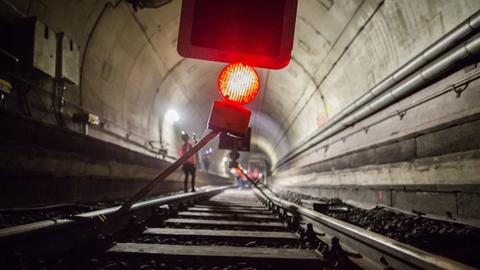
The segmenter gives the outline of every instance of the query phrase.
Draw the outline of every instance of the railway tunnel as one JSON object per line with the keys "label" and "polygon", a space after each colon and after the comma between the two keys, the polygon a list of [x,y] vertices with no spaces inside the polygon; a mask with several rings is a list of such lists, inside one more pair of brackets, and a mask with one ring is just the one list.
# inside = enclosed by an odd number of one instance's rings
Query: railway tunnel
{"label": "railway tunnel", "polygon": [[[250,152],[241,152],[239,161],[243,168],[259,171],[262,185],[285,200],[316,210],[332,202],[342,202],[334,211],[365,211],[382,208],[416,218],[444,222],[466,227],[478,246],[480,217],[480,102],[478,58],[480,54],[480,0],[441,1],[371,0],[299,0],[296,12],[293,47],[289,64],[281,69],[256,68],[260,82],[258,96],[245,107],[252,112]],[[11,210],[60,205],[105,207],[116,205],[126,200],[179,158],[182,131],[200,139],[208,133],[207,125],[213,102],[222,99],[217,90],[218,76],[226,64],[182,57],[177,50],[182,0],[121,1],[0,0],[1,35],[0,46],[1,113],[0,212],[2,228],[37,221],[31,216],[15,217]],[[210,188],[237,184],[228,165],[229,151],[218,148],[218,137],[199,150],[196,185],[202,193]],[[178,169],[153,189],[149,196],[169,196],[183,190],[183,172]],[[477,267],[479,262],[466,259],[464,263]],[[387,226],[404,226],[397,219]]]}

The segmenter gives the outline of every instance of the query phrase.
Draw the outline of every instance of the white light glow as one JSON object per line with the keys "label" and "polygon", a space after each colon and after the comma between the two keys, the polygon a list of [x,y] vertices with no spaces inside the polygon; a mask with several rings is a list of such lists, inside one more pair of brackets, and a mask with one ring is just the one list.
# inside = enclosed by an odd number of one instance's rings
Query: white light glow
{"label": "white light glow", "polygon": [[177,112],[173,110],[169,109],[165,115],[165,120],[169,122],[177,122],[179,120],[179,116]]}

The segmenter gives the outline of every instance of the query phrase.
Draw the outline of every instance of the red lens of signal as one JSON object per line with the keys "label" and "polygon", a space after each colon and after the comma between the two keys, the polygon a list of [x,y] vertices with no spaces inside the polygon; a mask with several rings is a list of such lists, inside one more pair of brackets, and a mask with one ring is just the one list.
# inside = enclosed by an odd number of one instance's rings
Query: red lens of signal
{"label": "red lens of signal", "polygon": [[226,66],[221,72],[218,79],[218,89],[221,96],[227,101],[239,104],[246,104],[253,100],[256,96],[260,87],[260,82],[258,74],[251,66],[240,63],[234,63]]}

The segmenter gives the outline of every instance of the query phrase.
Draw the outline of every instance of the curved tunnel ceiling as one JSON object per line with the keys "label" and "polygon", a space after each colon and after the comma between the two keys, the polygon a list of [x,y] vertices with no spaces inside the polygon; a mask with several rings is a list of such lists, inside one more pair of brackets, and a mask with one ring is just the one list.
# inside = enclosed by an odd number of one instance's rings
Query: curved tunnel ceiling
{"label": "curved tunnel ceiling", "polygon": [[[335,0],[299,0],[292,60],[288,66],[281,70],[258,70],[261,77],[261,91],[258,98],[249,107],[256,112],[252,120],[254,148],[266,154],[273,163],[283,156],[290,147],[305,137],[412,57],[480,8],[480,2],[475,0],[448,1],[356,0],[347,1]],[[220,98],[216,89],[217,75],[224,64],[182,58],[176,50],[181,1],[175,0],[157,9],[144,9],[136,12],[124,1],[75,2],[57,0],[51,6],[59,10],[45,9],[43,16],[40,4],[34,2],[26,14],[36,15],[52,25],[67,25],[71,35],[80,42],[84,54],[79,102],[84,106],[117,123],[140,134],[149,139],[157,139],[160,135],[164,113],[172,108],[178,111],[182,120],[178,128],[192,130],[199,134],[204,131],[212,102]],[[48,16],[51,14],[63,14],[59,16]],[[68,18],[69,14],[75,14],[73,18]]]}

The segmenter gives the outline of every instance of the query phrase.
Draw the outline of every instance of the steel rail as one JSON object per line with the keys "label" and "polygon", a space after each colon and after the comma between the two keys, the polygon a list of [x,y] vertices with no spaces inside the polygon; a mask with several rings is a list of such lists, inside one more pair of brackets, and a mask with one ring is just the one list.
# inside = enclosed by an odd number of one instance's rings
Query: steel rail
{"label": "steel rail", "polygon": [[[67,219],[57,219],[47,220],[0,229],[0,252],[13,251],[23,251],[27,254],[38,257],[44,256],[48,257],[60,254],[69,250],[77,243],[90,237],[94,237],[99,234],[111,233],[116,232],[124,228],[129,222],[133,215],[140,220],[145,220],[151,216],[154,209],[160,206],[175,204],[186,203],[209,198],[233,186],[221,186],[190,193],[184,193],[142,201],[133,204],[128,214],[122,215],[121,220],[116,213],[120,206],[87,212],[75,215]],[[104,222],[112,218],[116,218],[115,222]],[[47,245],[44,243],[56,243]]]}
{"label": "steel rail", "polygon": [[376,233],[328,216],[279,198],[273,195],[271,191],[265,189],[260,192],[261,187],[254,190],[257,196],[265,203],[269,202],[274,205],[274,208],[279,208],[290,213],[299,218],[301,224],[311,223],[317,232],[325,233],[325,236],[320,236],[320,239],[325,240],[337,237],[345,250],[356,252],[360,254],[362,258],[350,258],[352,262],[365,269],[385,269],[385,262],[394,269],[459,269],[470,270],[477,269],[444,257],[439,256],[392,239]]}

